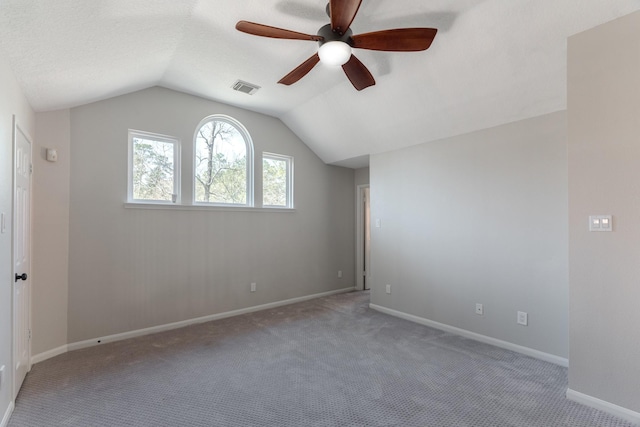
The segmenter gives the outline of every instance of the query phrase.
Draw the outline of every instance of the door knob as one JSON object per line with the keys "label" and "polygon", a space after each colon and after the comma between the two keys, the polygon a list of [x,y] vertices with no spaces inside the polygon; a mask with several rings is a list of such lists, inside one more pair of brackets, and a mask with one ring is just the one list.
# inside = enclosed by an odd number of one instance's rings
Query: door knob
{"label": "door knob", "polygon": [[18,282],[16,281],[21,280],[26,281],[27,279],[27,275],[28,274],[24,273],[21,275],[20,275],[16,273],[15,276],[15,282]]}

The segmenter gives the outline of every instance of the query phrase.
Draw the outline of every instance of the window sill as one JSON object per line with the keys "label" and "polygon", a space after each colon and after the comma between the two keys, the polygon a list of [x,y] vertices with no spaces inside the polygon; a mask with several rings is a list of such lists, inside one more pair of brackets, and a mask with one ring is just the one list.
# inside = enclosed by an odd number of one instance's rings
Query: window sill
{"label": "window sill", "polygon": [[150,203],[134,203],[126,202],[123,206],[127,209],[165,210],[201,211],[250,212],[275,212],[290,213],[295,212],[295,208],[282,208],[278,207],[262,208],[254,207],[232,206],[217,206],[195,205],[172,204]]}

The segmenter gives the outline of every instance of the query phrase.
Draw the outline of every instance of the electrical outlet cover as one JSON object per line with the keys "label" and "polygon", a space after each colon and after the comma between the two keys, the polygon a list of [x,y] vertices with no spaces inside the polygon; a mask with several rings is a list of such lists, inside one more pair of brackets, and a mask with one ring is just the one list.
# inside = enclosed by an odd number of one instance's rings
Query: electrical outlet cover
{"label": "electrical outlet cover", "polygon": [[526,326],[528,325],[528,315],[526,312],[518,311],[517,316],[517,323],[521,325]]}

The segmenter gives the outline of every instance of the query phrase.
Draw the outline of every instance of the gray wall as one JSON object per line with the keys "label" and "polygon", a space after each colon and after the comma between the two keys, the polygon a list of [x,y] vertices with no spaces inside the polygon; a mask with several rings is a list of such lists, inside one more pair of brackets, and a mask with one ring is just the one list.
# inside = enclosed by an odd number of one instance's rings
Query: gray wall
{"label": "gray wall", "polygon": [[354,179],[356,187],[358,185],[365,185],[370,183],[370,171],[368,167],[364,167],[366,168],[360,168],[355,170],[355,177]]}
{"label": "gray wall", "polygon": [[[571,312],[570,333],[571,362],[569,385],[572,390],[639,412],[640,404],[640,277],[639,243],[640,239],[640,32],[640,11],[570,38],[568,62],[569,203],[570,224],[569,253]],[[610,233],[587,232],[588,215],[613,214],[614,231]]]}
{"label": "gray wall", "polygon": [[[72,342],[158,325],[271,302],[354,286],[354,170],[326,165],[277,119],[161,88],[147,90],[71,109],[71,177],[68,338]],[[253,139],[256,157],[256,176],[261,177],[261,152],[266,151],[290,155],[295,157],[295,212],[207,210],[153,210],[125,208],[127,189],[127,132],[129,128],[176,136],[182,140],[183,198],[190,199],[192,140],[195,129],[200,120],[211,114],[228,114],[245,125]],[[256,205],[260,205],[261,186],[256,179]],[[250,282],[257,282],[257,293],[249,293]],[[343,279],[337,277],[337,270],[343,270]]]}
{"label": "gray wall", "polygon": [[[568,356],[567,198],[566,113],[558,112],[552,114],[371,157],[372,263],[372,303],[385,307],[564,358]],[[529,327],[516,324],[517,310],[529,312]],[[475,302],[484,304],[484,316],[475,315]],[[385,294],[385,284],[392,284],[392,294]],[[381,219],[381,228],[375,228],[375,219]]]}
{"label": "gray wall", "polygon": [[0,387],[0,423],[5,415],[12,399],[12,383],[13,379],[12,360],[12,295],[13,283],[11,279],[12,269],[12,233],[11,224],[13,176],[13,114],[21,127],[33,139],[34,131],[35,116],[4,59],[0,55],[0,212],[5,214],[7,228],[5,233],[0,233],[0,365],[5,367],[4,379]]}
{"label": "gray wall", "polygon": [[[32,275],[33,279],[32,310],[33,335],[32,346],[32,354],[36,356],[47,351],[63,347],[67,344],[67,321],[69,250],[70,120],[70,110],[56,111],[36,114],[36,131],[33,154],[34,171],[32,176],[33,182],[33,194]],[[55,148],[58,154],[58,161],[54,163],[46,161],[46,148]]]}

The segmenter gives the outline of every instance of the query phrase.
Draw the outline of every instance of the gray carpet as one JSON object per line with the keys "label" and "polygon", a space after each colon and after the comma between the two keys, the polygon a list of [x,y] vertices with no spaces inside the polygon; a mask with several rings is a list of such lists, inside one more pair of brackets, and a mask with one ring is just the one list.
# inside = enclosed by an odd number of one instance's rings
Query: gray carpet
{"label": "gray carpet", "polygon": [[67,353],[33,366],[17,400],[10,427],[41,426],[229,426],[238,427],[261,426],[417,426],[545,426],[633,426],[611,416],[564,399],[568,370],[542,361],[382,314],[368,308],[369,293],[356,292],[328,297],[274,309]]}

